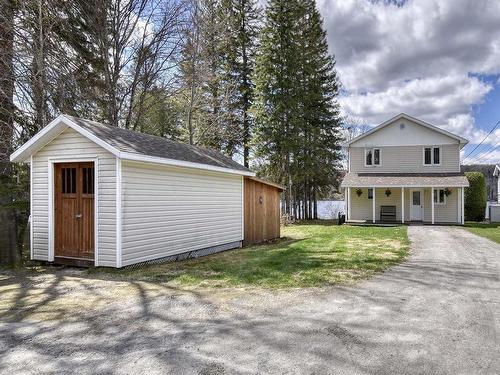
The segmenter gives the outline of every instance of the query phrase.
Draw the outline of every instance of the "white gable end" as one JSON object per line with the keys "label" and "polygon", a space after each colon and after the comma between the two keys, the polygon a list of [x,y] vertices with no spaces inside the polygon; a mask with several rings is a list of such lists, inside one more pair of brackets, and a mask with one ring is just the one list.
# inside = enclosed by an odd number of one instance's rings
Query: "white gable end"
{"label": "white gable end", "polygon": [[352,143],[351,147],[393,146],[426,145],[434,145],[455,144],[459,143],[456,139],[429,128],[423,126],[405,118],[401,118],[395,120],[391,123],[376,131]]}

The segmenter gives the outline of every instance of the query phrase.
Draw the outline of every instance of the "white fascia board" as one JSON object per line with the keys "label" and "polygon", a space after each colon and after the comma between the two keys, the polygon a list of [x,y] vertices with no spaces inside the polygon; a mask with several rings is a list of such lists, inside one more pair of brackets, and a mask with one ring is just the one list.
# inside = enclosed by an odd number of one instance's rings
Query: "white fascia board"
{"label": "white fascia board", "polygon": [[63,121],[70,127],[82,135],[100,146],[118,158],[120,153],[119,150],[109,144],[93,134],[80,126],[68,118],[63,115],[64,120]]}
{"label": "white fascia board", "polygon": [[402,113],[374,127],[368,131],[346,142],[341,146],[347,147],[356,142],[375,132],[380,130],[386,126],[401,119],[405,119],[416,123],[420,125],[452,138],[458,140],[462,147],[466,145],[469,141],[462,137],[447,131],[436,126],[423,121],[412,116]]}
{"label": "white fascia board", "polygon": [[[64,116],[60,115],[36,134],[29,140],[10,155],[10,162],[24,162],[28,160],[31,155],[36,152],[31,152],[30,155],[23,156],[29,149],[34,147],[37,143],[42,142],[44,137],[48,136],[51,131],[57,126],[61,123]],[[48,142],[44,142],[44,146],[45,144]]]}
{"label": "white fascia board", "polygon": [[168,165],[198,169],[254,177],[255,173],[228,168],[209,165],[200,163],[190,162],[166,158],[157,157],[126,152],[121,152],[117,149],[85,129],[81,127],[73,121],[62,114],[56,118],[10,156],[10,160],[14,162],[22,162],[29,160],[29,156],[33,154],[55,138],[61,131],[54,132],[54,135],[43,140],[44,137],[48,136],[53,129],[59,126],[66,126],[71,128],[83,136],[92,141],[120,159],[151,163]]}
{"label": "white fascia board", "polygon": [[71,128],[82,135],[105,149],[117,157],[119,155],[119,151],[115,148],[94,135],[71,120],[62,114],[57,117],[23,145],[10,155],[10,160],[13,162],[25,162],[33,154],[34,154],[54,139],[67,127]]}
{"label": "white fascia board", "polygon": [[254,177],[256,173],[215,166],[199,163],[184,161],[173,159],[163,158],[150,156],[139,154],[124,152],[120,152],[118,157],[124,160],[135,161],[147,163],[159,164],[190,168],[203,170],[210,171],[234,174]]}
{"label": "white fascia board", "polygon": [[500,169],[499,165],[496,165],[493,173],[493,176],[497,177],[500,176]]}

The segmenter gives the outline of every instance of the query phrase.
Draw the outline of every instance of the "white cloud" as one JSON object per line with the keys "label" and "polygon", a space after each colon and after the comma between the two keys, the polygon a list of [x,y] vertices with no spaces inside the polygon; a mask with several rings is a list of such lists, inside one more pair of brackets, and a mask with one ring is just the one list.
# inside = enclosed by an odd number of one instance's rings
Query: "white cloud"
{"label": "white cloud", "polygon": [[484,132],[475,129],[474,119],[469,112],[472,105],[480,103],[486,94],[492,89],[491,85],[485,83],[474,77],[452,76],[441,76],[414,80],[390,87],[384,91],[374,92],[363,94],[349,94],[340,98],[341,107],[344,113],[362,119],[363,123],[378,124],[399,113],[404,112],[461,135],[467,138],[474,143],[483,136]]}
{"label": "white cloud", "polygon": [[470,74],[500,74],[500,0],[410,0],[400,7],[366,0],[319,0],[318,6],[325,20],[330,49],[336,56],[338,69],[346,94],[341,100],[344,111],[351,116],[361,118],[372,124],[378,123],[399,112],[406,112],[465,136],[475,143],[485,132],[476,130],[471,111],[472,105],[480,103],[493,87]]}

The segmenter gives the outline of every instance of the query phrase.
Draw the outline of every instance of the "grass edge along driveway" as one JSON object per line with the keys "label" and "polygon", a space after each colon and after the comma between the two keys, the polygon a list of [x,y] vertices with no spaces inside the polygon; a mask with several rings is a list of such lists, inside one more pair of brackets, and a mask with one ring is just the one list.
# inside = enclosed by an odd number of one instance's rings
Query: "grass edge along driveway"
{"label": "grass edge along driveway", "polygon": [[465,222],[465,229],[472,233],[489,239],[495,242],[500,244],[500,224],[492,224],[472,222]]}
{"label": "grass edge along driveway", "polygon": [[250,287],[275,288],[315,287],[334,284],[347,283],[366,278],[391,266],[402,261],[409,252],[409,244],[406,226],[384,227],[339,226],[326,221],[317,221],[292,225],[283,228],[282,233],[283,238],[273,243],[232,250],[196,259],[125,269],[92,269],[87,272],[102,274],[114,278],[152,282],[160,282],[183,287]]}

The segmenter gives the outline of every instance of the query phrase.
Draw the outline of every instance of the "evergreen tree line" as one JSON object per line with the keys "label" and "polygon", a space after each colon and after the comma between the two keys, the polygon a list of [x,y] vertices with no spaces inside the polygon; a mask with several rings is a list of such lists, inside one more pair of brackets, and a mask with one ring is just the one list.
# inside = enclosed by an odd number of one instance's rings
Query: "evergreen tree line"
{"label": "evergreen tree line", "polygon": [[340,118],[336,98],[339,88],[334,59],[328,53],[326,37],[314,0],[270,0],[264,10],[254,0],[0,0],[0,262],[18,262],[29,204],[29,175],[26,167],[10,164],[9,154],[62,112],[196,145],[214,148],[256,169],[258,173],[286,187],[283,211],[301,218],[317,217],[316,200],[329,192],[337,177]]}

